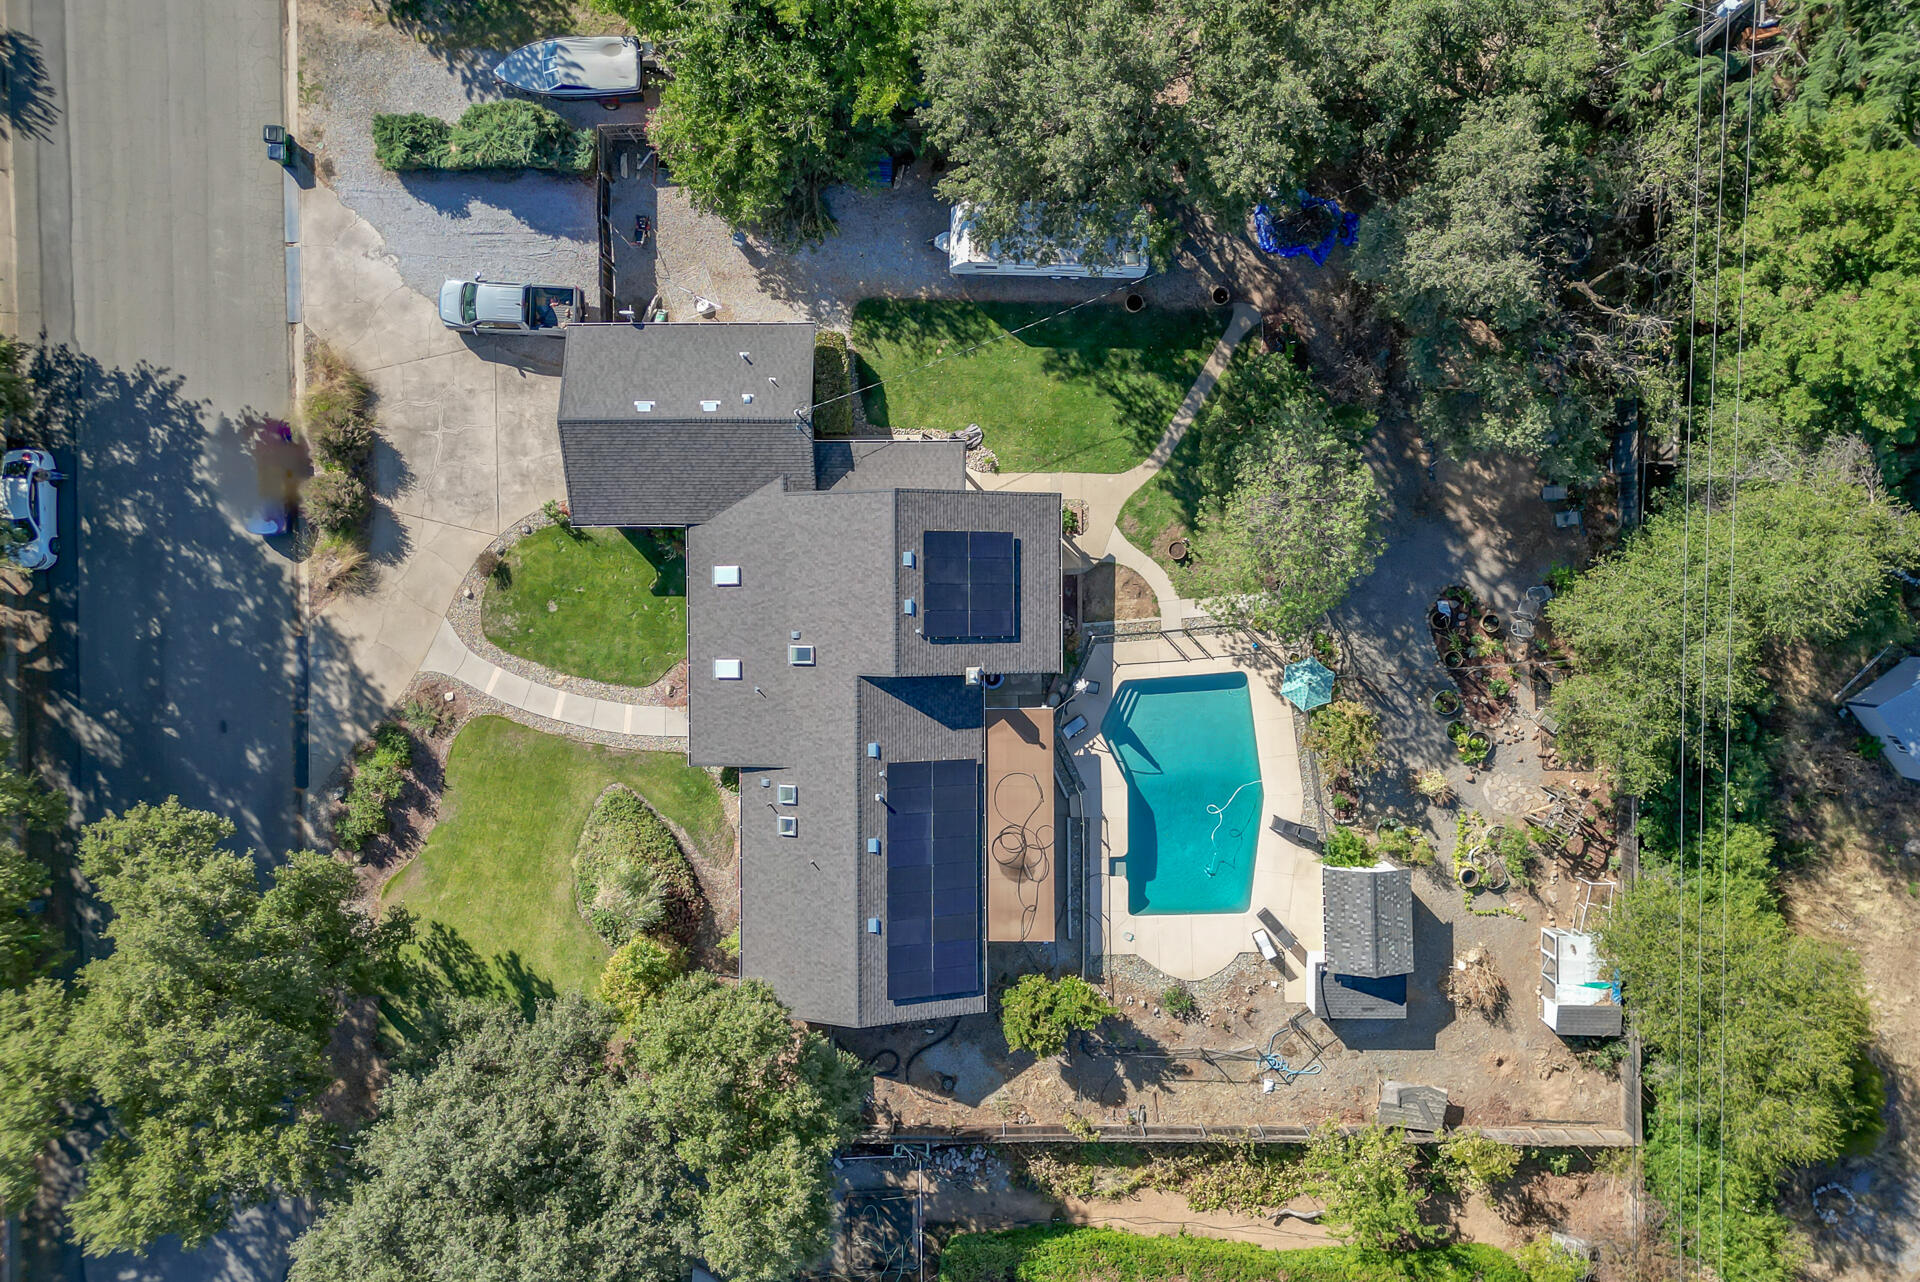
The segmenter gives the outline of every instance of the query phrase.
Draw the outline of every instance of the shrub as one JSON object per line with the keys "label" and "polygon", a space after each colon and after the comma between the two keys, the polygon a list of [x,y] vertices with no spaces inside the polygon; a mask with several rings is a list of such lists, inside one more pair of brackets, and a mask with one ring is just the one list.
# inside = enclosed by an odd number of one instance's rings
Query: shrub
{"label": "shrub", "polygon": [[578,535],[571,519],[570,507],[559,499],[548,499],[542,506],[542,515],[549,523],[571,537],[584,537]]}
{"label": "shrub", "polygon": [[303,490],[302,507],[307,518],[328,534],[340,534],[356,531],[362,527],[371,513],[372,501],[370,492],[364,482],[350,473],[337,471],[323,471],[308,480]]}
{"label": "shrub", "polygon": [[1457,1192],[1484,1195],[1493,1187],[1510,1179],[1519,1163],[1521,1154],[1517,1148],[1487,1138],[1474,1129],[1466,1128],[1448,1133],[1437,1149],[1436,1173],[1449,1188]]}
{"label": "shrub", "polygon": [[1003,1030],[1010,1050],[1029,1050],[1037,1056],[1058,1055],[1064,1051],[1071,1030],[1090,1030],[1119,1012],[1090,984],[1075,975],[1052,981],[1040,974],[1028,974],[1003,992],[1001,999]]}
{"label": "shrub", "polygon": [[1371,774],[1379,761],[1380,739],[1376,715],[1361,703],[1351,700],[1337,700],[1314,712],[1308,731],[1308,746],[1318,753],[1336,772],[1348,774],[1363,780]]}
{"label": "shrub", "polygon": [[354,771],[346,790],[342,814],[335,819],[334,833],[337,843],[345,849],[357,851],[372,837],[388,831],[390,826],[388,807],[401,793],[411,761],[411,743],[405,731],[397,724],[387,723],[379,727],[372,743],[360,749],[356,755]]}
{"label": "shrub", "polygon": [[426,738],[435,737],[445,729],[449,718],[449,711],[443,701],[422,697],[409,700],[401,709],[401,720],[416,733]]}
{"label": "shrub", "polygon": [[641,937],[630,940],[615,951],[603,970],[599,983],[600,996],[618,1012],[623,1022],[631,1023],[645,1002],[685,970],[684,955],[680,950],[648,938]]}
{"label": "shrub", "polygon": [[670,829],[635,792],[618,787],[601,797],[584,827],[574,859],[576,901],[579,911],[605,940],[616,947],[657,929],[683,943],[690,941],[699,919],[699,889],[690,864]]}
{"label": "shrub", "polygon": [[420,113],[375,114],[372,129],[377,162],[385,168],[395,172],[447,167],[451,126],[438,118]]}
{"label": "shrub", "polygon": [[1590,1262],[1556,1244],[1550,1235],[1543,1234],[1513,1253],[1515,1259],[1531,1282],[1579,1282],[1591,1274]]}
{"label": "shrub", "polygon": [[837,330],[823,329],[816,333],[813,370],[813,402],[820,408],[815,411],[814,427],[816,435],[830,437],[851,436],[855,427],[848,343],[845,335]]}
{"label": "shrub", "polygon": [[316,454],[325,467],[357,474],[364,469],[370,459],[377,437],[372,423],[363,416],[331,415],[317,418],[312,415],[311,397],[306,435]]}
{"label": "shrub", "polygon": [[1167,987],[1161,995],[1162,1006],[1171,1017],[1184,1020],[1191,1017],[1198,1012],[1199,1006],[1189,990],[1183,984],[1175,983]]}
{"label": "shrub", "polygon": [[740,957],[740,932],[737,926],[719,942],[719,949],[722,955],[730,962],[737,965]]}
{"label": "shrub", "polygon": [[368,560],[368,550],[352,537],[338,533],[328,533],[315,543],[308,562],[310,580],[315,591],[322,594],[354,587],[360,582]]}
{"label": "shrub", "polygon": [[1505,678],[1496,677],[1489,679],[1487,685],[1488,691],[1496,699],[1503,698],[1508,694],[1511,688],[1511,682]]}
{"label": "shrub", "polygon": [[1062,532],[1063,536],[1071,537],[1079,533],[1079,520],[1076,511],[1072,508],[1063,505],[1061,514],[1062,518]]}
{"label": "shrub", "polygon": [[1336,827],[1326,839],[1321,855],[1322,864],[1334,867],[1365,867],[1371,865],[1374,861],[1365,836],[1356,830],[1344,827]]}
{"label": "shrub", "polygon": [[1406,866],[1423,866],[1431,863],[1435,856],[1434,849],[1424,833],[1408,827],[1387,827],[1378,833],[1373,844],[1374,853],[1378,856],[1394,860]]}
{"label": "shrub", "polygon": [[1417,772],[1413,779],[1413,788],[1424,798],[1435,805],[1444,805],[1452,799],[1453,793],[1450,782],[1444,771],[1436,768]]}

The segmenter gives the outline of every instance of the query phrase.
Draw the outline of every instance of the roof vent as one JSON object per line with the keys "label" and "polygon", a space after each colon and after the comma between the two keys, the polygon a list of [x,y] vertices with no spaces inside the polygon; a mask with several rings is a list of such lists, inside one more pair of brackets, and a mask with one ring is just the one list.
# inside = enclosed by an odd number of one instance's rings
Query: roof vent
{"label": "roof vent", "polygon": [[871,837],[867,839],[867,851],[871,854],[879,854],[881,850],[881,840],[877,837]]}
{"label": "roof vent", "polygon": [[636,412],[643,413],[650,413],[654,408],[655,402],[651,400],[635,400],[633,403]]}
{"label": "roof vent", "polygon": [[881,919],[877,917],[870,917],[867,921],[867,933],[877,935],[881,934]]}
{"label": "roof vent", "polygon": [[719,400],[702,400],[700,404],[703,412],[713,413],[718,412],[720,405]]}
{"label": "roof vent", "polygon": [[913,598],[909,597],[903,601],[903,615],[912,616],[916,614],[916,605]]}
{"label": "roof vent", "polygon": [[741,398],[743,404],[750,405],[754,402],[754,395],[751,393],[742,393]]}
{"label": "roof vent", "polygon": [[903,567],[912,568],[916,566],[917,560],[916,554],[913,549],[903,550],[901,563]]}
{"label": "roof vent", "polygon": [[797,837],[797,818],[793,816],[783,816],[778,817],[778,834],[787,837]]}
{"label": "roof vent", "polygon": [[751,360],[750,353],[746,351],[739,351],[739,355],[743,361],[751,364]]}
{"label": "roof vent", "polygon": [[881,756],[880,745],[877,741],[867,743],[867,757],[877,759]]}

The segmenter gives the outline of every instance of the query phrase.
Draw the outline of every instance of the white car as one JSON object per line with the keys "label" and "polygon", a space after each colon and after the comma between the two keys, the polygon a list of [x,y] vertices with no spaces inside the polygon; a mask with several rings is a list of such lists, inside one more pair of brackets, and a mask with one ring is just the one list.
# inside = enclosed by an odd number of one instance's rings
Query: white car
{"label": "white car", "polygon": [[57,560],[57,502],[55,482],[65,479],[50,453],[37,449],[8,450],[0,462],[0,480],[4,485],[7,513],[12,524],[13,539],[4,550],[16,563],[29,570],[49,569]]}

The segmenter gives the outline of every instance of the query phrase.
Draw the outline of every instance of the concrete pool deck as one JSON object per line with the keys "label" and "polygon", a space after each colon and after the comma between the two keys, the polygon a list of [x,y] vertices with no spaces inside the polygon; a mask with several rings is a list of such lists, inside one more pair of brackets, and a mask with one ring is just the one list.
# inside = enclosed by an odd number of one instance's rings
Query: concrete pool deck
{"label": "concrete pool deck", "polygon": [[[1283,962],[1271,968],[1290,1000],[1305,1001],[1302,952],[1321,948],[1320,864],[1316,856],[1272,830],[1274,816],[1296,822],[1303,816],[1303,792],[1291,706],[1280,697],[1271,651],[1257,651],[1244,634],[1219,633],[1201,636],[1182,634],[1177,645],[1159,636],[1096,647],[1085,676],[1100,685],[1100,692],[1076,695],[1055,716],[1060,725],[1084,715],[1089,727],[1070,747],[1084,790],[1089,832],[1089,897],[1099,908],[1097,919],[1089,923],[1090,944],[1106,955],[1131,954],[1171,977],[1200,981],[1222,970],[1243,954],[1257,952],[1252,936],[1264,909],[1297,938],[1299,949],[1290,955],[1277,937]],[[1247,674],[1256,752],[1264,795],[1248,910],[1240,913],[1131,914],[1124,856],[1128,849],[1128,787],[1114,755],[1099,728],[1118,686],[1129,681],[1238,671]]]}

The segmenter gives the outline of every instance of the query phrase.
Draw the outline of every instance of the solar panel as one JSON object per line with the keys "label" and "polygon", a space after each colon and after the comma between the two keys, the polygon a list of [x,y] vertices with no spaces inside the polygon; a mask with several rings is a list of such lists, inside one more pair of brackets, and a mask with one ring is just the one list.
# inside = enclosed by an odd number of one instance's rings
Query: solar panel
{"label": "solar panel", "polygon": [[925,561],[923,635],[934,641],[1006,641],[1017,636],[1015,598],[1018,582],[1015,541],[1011,533],[986,531],[927,531],[924,537]]}
{"label": "solar panel", "polygon": [[980,965],[981,907],[979,832],[980,801],[978,764],[972,760],[893,763],[888,770],[887,861],[888,865],[887,948],[888,997],[897,1003],[974,996],[984,990]]}

